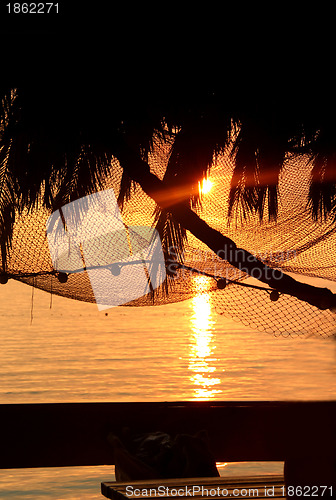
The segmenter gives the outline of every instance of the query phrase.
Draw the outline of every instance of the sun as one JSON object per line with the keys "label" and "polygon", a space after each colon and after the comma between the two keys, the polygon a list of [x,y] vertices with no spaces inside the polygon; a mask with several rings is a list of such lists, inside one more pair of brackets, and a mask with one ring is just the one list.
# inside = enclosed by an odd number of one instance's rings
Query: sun
{"label": "sun", "polygon": [[199,190],[200,194],[208,194],[211,190],[213,186],[213,182],[209,179],[208,178],[204,178],[200,183],[199,181]]}

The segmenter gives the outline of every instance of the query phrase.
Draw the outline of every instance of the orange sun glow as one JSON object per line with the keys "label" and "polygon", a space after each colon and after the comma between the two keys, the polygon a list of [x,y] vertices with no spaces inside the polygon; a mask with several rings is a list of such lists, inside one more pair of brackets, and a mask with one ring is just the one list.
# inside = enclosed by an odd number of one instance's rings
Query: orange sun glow
{"label": "orange sun glow", "polygon": [[199,181],[199,190],[201,194],[208,194],[211,190],[213,186],[213,182],[209,179],[208,178],[204,178],[200,183]]}

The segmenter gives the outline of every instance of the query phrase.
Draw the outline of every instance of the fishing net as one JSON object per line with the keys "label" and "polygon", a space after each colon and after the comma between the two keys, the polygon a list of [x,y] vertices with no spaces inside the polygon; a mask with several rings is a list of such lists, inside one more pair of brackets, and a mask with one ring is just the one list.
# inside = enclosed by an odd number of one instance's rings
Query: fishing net
{"label": "fishing net", "polygon": [[[211,190],[201,189],[201,204],[194,209],[209,225],[234,241],[238,248],[243,248],[255,255],[273,269],[280,269],[286,273],[294,273],[298,280],[321,278],[329,280],[331,287],[336,278],[335,250],[336,246],[335,226],[331,219],[323,222],[313,220],[307,206],[307,198],[311,165],[305,156],[288,155],[281,173],[279,185],[279,213],[276,221],[261,220],[256,216],[228,218],[228,198],[234,162],[229,150],[215,156],[208,180],[211,184]],[[336,316],[330,309],[322,310],[296,298],[283,293],[278,297],[265,285],[232,266],[188,232],[182,257],[175,261],[172,269],[167,265],[165,279],[155,289],[151,288],[146,294],[135,291],[133,299],[123,304],[129,306],[159,305],[186,300],[198,294],[209,294],[217,312],[228,316],[254,328],[278,335],[307,336],[311,335],[332,336],[336,330]],[[16,217],[11,247],[6,257],[6,262],[1,261],[2,282],[12,278],[54,294],[85,302],[97,302],[89,274],[88,263],[63,273],[55,269],[46,232],[47,224],[52,212],[37,203],[34,209],[24,211]],[[127,231],[127,246],[133,233],[133,247],[135,237],[147,244],[149,239],[139,231],[131,229],[142,227],[155,227],[157,205],[138,185],[134,183],[130,198],[119,208],[122,221]],[[120,272],[121,255],[116,255],[115,250],[109,254],[109,244],[116,248],[125,246],[125,233],[111,230],[103,247],[105,252],[100,261],[105,267],[99,278],[100,286],[105,289],[109,288],[111,275],[119,275],[120,288],[136,290],[137,280],[130,280],[131,274]],[[171,144],[162,143],[158,138],[148,160],[151,170],[159,179],[163,178],[169,157]],[[102,250],[104,206],[96,209],[96,223],[90,225],[90,248],[94,255]],[[122,169],[117,160],[112,160],[109,174],[104,180],[104,190],[113,190],[117,198],[120,188]],[[79,248],[77,258],[83,260],[83,249]]]}

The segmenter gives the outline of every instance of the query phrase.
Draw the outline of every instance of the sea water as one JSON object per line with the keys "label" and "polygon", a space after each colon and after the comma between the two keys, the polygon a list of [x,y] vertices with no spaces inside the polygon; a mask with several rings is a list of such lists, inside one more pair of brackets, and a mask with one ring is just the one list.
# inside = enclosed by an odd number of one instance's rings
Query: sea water
{"label": "sea water", "polygon": [[[99,313],[96,306],[54,296],[13,281],[0,286],[0,403],[83,402],[209,400],[246,401],[257,400],[334,400],[336,395],[336,341],[314,337],[306,339],[279,337],[249,329],[216,313],[208,295],[202,295],[186,302],[155,307],[137,308],[117,307]],[[0,498],[33,500],[52,499],[101,499],[100,482],[114,479],[113,466],[0,470]],[[282,463],[258,463],[234,464],[220,464],[221,475],[263,473],[281,473]]]}

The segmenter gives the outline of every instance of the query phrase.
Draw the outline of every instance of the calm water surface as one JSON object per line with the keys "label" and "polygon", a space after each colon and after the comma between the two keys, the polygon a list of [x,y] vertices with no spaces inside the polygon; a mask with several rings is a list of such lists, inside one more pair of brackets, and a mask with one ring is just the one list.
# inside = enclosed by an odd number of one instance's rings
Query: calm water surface
{"label": "calm water surface", "polygon": [[[309,338],[305,339],[277,338],[267,334],[250,330],[214,312],[210,298],[205,294],[185,303],[147,308],[116,308],[100,313],[94,304],[84,304],[55,296],[51,298],[44,292],[35,289],[32,309],[32,289],[22,284],[11,281],[6,285],[0,285],[0,403],[137,401],[216,400],[328,400],[336,398],[336,342],[330,339]],[[0,497],[32,500],[53,499],[100,499],[100,481],[113,479],[113,467],[72,468],[0,471]],[[281,470],[282,464],[229,464],[221,467],[221,474],[241,473],[244,468],[249,471],[276,472]]]}

